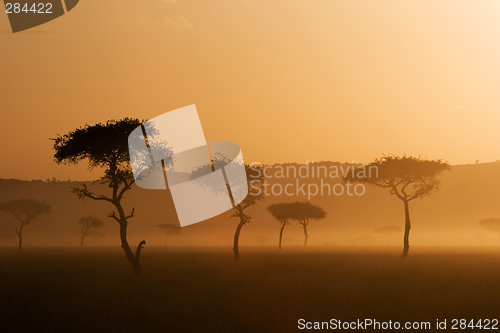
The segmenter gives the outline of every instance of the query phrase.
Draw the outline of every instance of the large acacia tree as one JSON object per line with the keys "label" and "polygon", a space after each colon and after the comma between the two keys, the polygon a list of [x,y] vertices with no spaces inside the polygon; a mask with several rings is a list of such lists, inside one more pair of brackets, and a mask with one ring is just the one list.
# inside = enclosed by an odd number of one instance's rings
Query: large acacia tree
{"label": "large acacia tree", "polygon": [[51,206],[43,202],[33,199],[20,199],[0,203],[0,211],[3,211],[7,213],[17,220],[20,223],[18,228],[15,229],[15,232],[18,237],[18,247],[21,252],[22,246],[23,242],[22,235],[24,227],[28,225],[35,219],[39,217],[51,213]]}
{"label": "large acacia tree", "polygon": [[355,168],[344,179],[345,182],[354,182],[370,184],[377,187],[388,189],[392,195],[394,195],[403,202],[405,217],[404,245],[402,257],[406,259],[409,249],[409,236],[411,228],[409,206],[409,202],[415,199],[428,196],[435,192],[439,189],[440,183],[438,176],[444,171],[450,169],[449,164],[440,160],[430,160],[418,157],[388,155],[378,159],[369,164]]}
{"label": "large acacia tree", "polygon": [[73,192],[81,199],[89,199],[110,203],[115,209],[108,216],[119,224],[121,246],[136,275],[141,273],[140,257],[141,251],[145,244],[144,240],[139,243],[134,254],[130,247],[127,238],[127,230],[128,220],[134,216],[134,208],[126,212],[122,205],[122,201],[126,192],[131,189],[135,181],[131,170],[128,143],[128,135],[142,123],[138,119],[126,118],[120,120],[112,120],[94,125],[86,125],[54,139],[55,161],[59,164],[76,164],[86,160],[90,169],[99,168],[104,169],[104,175],[97,181],[101,184],[106,184],[111,192],[107,195],[99,194],[94,191],[86,184],[82,184],[78,187],[73,188]]}

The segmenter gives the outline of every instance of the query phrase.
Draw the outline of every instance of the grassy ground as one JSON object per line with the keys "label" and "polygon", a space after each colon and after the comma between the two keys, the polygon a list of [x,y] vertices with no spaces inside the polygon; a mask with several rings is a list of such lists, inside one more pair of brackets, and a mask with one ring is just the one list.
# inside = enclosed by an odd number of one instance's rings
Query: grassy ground
{"label": "grassy ground", "polygon": [[242,248],[240,264],[233,263],[231,249],[214,249],[144,248],[142,260],[144,272],[142,278],[134,278],[120,248],[56,249],[26,249],[21,255],[13,249],[0,249],[0,332],[284,332],[297,331],[297,321],[301,318],[311,321],[327,321],[333,318],[345,321],[367,318],[398,321],[430,321],[434,323],[436,319],[480,319],[500,317],[500,252],[496,250],[469,252],[442,249],[426,250],[411,250],[409,258],[404,261],[399,258],[399,249],[372,250],[368,249],[286,249],[280,253],[274,249]]}

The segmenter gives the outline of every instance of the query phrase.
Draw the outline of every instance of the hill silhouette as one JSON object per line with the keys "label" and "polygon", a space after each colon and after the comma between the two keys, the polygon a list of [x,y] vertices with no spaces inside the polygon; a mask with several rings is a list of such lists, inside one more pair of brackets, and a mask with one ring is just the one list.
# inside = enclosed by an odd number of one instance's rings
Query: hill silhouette
{"label": "hill silhouette", "polygon": [[[467,246],[498,245],[498,240],[493,234],[481,229],[478,223],[481,219],[500,216],[498,202],[500,198],[500,163],[481,164],[452,166],[451,170],[441,176],[441,189],[430,197],[412,202],[411,208],[412,220],[412,246],[442,245],[447,246]],[[110,212],[110,206],[100,202],[79,200],[72,192],[70,188],[82,183],[73,181],[0,179],[0,201],[24,198],[33,198],[43,200],[53,206],[52,214],[41,218],[27,227],[24,236],[26,246],[79,246],[79,228],[77,222],[80,217],[89,214],[100,217],[105,223],[98,237],[89,238],[88,245],[115,245],[119,244],[117,223],[106,217]],[[363,196],[316,195],[309,198],[312,203],[324,208],[328,214],[326,219],[312,222],[310,226],[310,245],[327,245],[332,246],[353,244],[352,239],[369,236],[374,238],[367,245],[388,245],[384,236],[373,232],[376,228],[389,225],[403,226],[402,204],[386,191],[368,186]],[[134,206],[136,215],[129,223],[129,237],[132,244],[145,238],[150,246],[163,246],[166,237],[158,225],[175,221],[175,211],[165,209],[167,196],[163,190],[145,190],[134,186],[125,199],[124,206],[130,209]],[[167,245],[174,246],[219,245],[231,247],[232,237],[237,221],[230,218],[231,211],[208,220],[182,229],[181,233],[168,238]],[[280,202],[306,201],[308,196],[300,192],[296,195],[267,196],[251,213],[253,218],[241,236],[241,245],[262,245],[262,238],[267,236],[266,246],[278,246],[279,223],[264,209],[269,205]],[[0,218],[0,245],[15,245],[15,237],[11,237],[16,224],[8,215],[1,213]],[[289,184],[321,184],[322,178],[308,178],[274,177],[266,179],[270,188],[275,184],[282,186]],[[285,232],[286,241],[283,246],[301,245],[302,236],[300,228],[292,222]],[[332,162],[310,164],[316,166],[337,167],[349,165]],[[301,167],[299,164],[276,164],[267,170],[273,171],[286,166]],[[102,194],[109,190],[105,185],[93,184]],[[340,182],[339,178],[322,180],[332,185]],[[400,245],[401,237],[395,234],[391,242]]]}

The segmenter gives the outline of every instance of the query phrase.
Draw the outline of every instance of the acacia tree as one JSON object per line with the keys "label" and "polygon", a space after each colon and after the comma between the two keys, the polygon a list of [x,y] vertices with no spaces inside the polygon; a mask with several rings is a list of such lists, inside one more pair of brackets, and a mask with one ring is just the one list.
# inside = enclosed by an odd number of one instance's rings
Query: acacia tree
{"label": "acacia tree", "polygon": [[89,199],[110,203],[115,209],[107,216],[119,223],[121,246],[136,275],[141,274],[140,255],[145,243],[145,239],[139,243],[135,252],[131,250],[127,238],[127,230],[128,220],[134,216],[134,207],[127,214],[121,203],[125,193],[130,190],[135,181],[131,170],[128,146],[128,135],[136,128],[141,125],[139,119],[125,118],[120,120],[110,120],[104,124],[100,123],[92,126],[86,125],[54,139],[55,161],[59,164],[77,164],[84,160],[88,161],[89,169],[104,168],[104,174],[97,182],[108,185],[111,193],[107,195],[98,194],[91,190],[87,184],[82,184],[78,187],[72,188],[73,192],[81,199]]}
{"label": "acacia tree", "polygon": [[98,218],[94,216],[82,216],[78,221],[79,226],[80,224],[80,246],[84,247],[84,239],[88,236],[92,229],[96,229],[101,227],[104,225],[102,221]]}
{"label": "acacia tree", "polygon": [[169,236],[178,234],[181,232],[182,228],[179,226],[172,224],[168,223],[164,223],[157,226],[166,234],[165,242],[164,240],[164,245],[165,245],[169,237]]}
{"label": "acacia tree", "polygon": [[285,226],[289,224],[288,220],[291,218],[290,213],[289,207],[290,203],[277,203],[279,204],[274,204],[267,207],[267,209],[274,218],[278,220],[280,224],[279,244],[279,248],[281,251],[283,233]]}
{"label": "acacia tree", "polygon": [[496,234],[500,241],[500,218],[487,218],[489,219],[484,219],[479,222],[479,225],[485,229]]}
{"label": "acacia tree", "polygon": [[297,220],[302,227],[304,232],[304,246],[306,246],[309,238],[307,228],[311,219],[318,220],[326,217],[326,212],[321,207],[313,205],[309,202],[295,202],[291,203],[280,203],[272,205],[267,208],[271,215],[279,221],[281,225],[279,240],[279,249],[281,250],[282,239],[284,227],[288,224],[290,219]]}
{"label": "acacia tree", "polygon": [[[239,222],[236,228],[233,240],[233,248],[234,260],[238,263],[240,258],[239,251],[239,238],[243,226],[251,221],[251,217],[248,213],[249,209],[255,206],[259,201],[263,199],[262,183],[263,179],[263,173],[260,166],[252,165],[254,166],[244,165],[247,179],[243,187],[239,187],[231,189],[227,183],[221,188],[212,184],[209,185],[214,192],[229,191],[244,191],[248,190],[248,194],[243,201],[236,205],[232,201],[233,207],[233,213],[230,218],[238,218]],[[242,166],[242,164],[235,163],[226,156],[225,155],[217,154],[212,160],[210,164],[206,164],[199,167],[191,173],[190,178],[193,179],[198,179],[200,175],[204,175],[211,171],[229,167],[238,168]]]}
{"label": "acacia tree", "polygon": [[298,221],[298,223],[302,226],[304,234],[304,246],[306,246],[308,242],[309,236],[307,228],[311,220],[317,220],[322,219],[326,217],[326,213],[323,208],[312,204],[309,202],[296,202],[288,204],[288,208],[291,218]]}
{"label": "acacia tree", "polygon": [[403,229],[397,226],[393,225],[387,225],[389,226],[385,226],[377,228],[374,231],[375,233],[384,235],[385,236],[387,241],[387,246],[388,244],[389,246],[392,235],[398,233],[402,231]]}
{"label": "acacia tree", "polygon": [[18,237],[18,246],[20,251],[22,250],[22,246],[23,242],[22,238],[22,234],[24,227],[28,225],[35,219],[39,217],[51,213],[51,206],[43,202],[33,199],[20,199],[18,200],[13,200],[1,203],[0,204],[0,211],[4,211],[13,217],[20,222],[19,227],[15,229],[15,232]]}
{"label": "acacia tree", "polygon": [[260,169],[253,166],[252,168],[246,164],[245,166],[248,182],[252,184],[248,189],[248,194],[244,200],[237,205],[233,205],[233,211],[232,218],[238,218],[239,222],[236,228],[233,240],[233,252],[235,261],[239,263],[239,238],[243,226],[251,221],[251,215],[248,214],[249,209],[255,206],[257,203],[263,199],[262,184],[263,174]]}
{"label": "acacia tree", "polygon": [[439,189],[440,183],[438,176],[444,171],[450,169],[449,164],[440,160],[429,160],[424,158],[408,156],[405,155],[401,157],[393,155],[388,155],[378,159],[371,163],[364,166],[353,168],[351,172],[344,178],[344,182],[365,183],[373,185],[377,187],[389,189],[390,194],[394,195],[403,202],[404,206],[405,218],[404,246],[402,257],[406,259],[409,249],[409,237],[411,226],[409,208],[409,202],[415,199],[431,195]]}

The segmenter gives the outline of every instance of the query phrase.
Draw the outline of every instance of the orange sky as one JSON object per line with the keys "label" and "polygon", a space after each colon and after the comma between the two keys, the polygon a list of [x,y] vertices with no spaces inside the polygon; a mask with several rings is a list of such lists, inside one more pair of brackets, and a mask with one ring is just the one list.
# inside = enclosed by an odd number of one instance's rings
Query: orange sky
{"label": "orange sky", "polygon": [[79,126],[127,116],[149,118],[185,105],[196,104],[208,141],[228,141],[240,144],[246,161],[275,162],[323,160],[367,162],[384,153],[405,153],[445,159],[454,164],[493,161],[499,159],[500,125],[500,5],[498,1],[420,0],[394,1],[320,0],[224,0],[199,1],[169,0],[82,0],[76,8],[61,18],[25,32],[11,34],[6,14],[0,15],[0,107],[3,125],[0,134],[0,178],[36,178],[87,179],[89,175],[84,168],[56,166],[53,162],[50,138]]}

